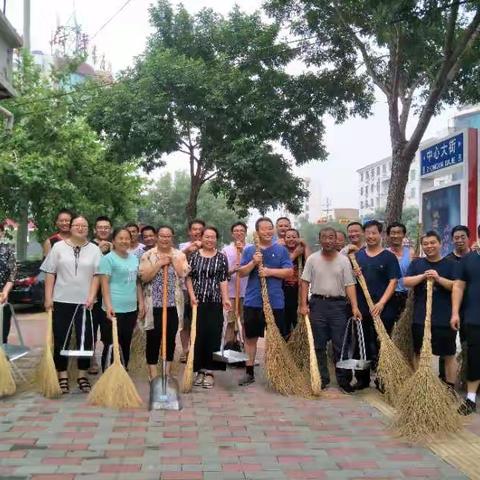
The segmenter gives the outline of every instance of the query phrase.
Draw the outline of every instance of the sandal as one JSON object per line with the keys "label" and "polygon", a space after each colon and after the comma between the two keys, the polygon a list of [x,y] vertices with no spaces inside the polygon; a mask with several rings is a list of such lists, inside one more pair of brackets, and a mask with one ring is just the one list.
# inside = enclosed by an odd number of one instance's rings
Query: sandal
{"label": "sandal", "polygon": [[204,382],[205,377],[205,373],[203,372],[198,372],[195,378],[193,386],[202,386]]}
{"label": "sandal", "polygon": [[79,377],[77,380],[78,386],[82,393],[89,393],[91,390],[91,385],[89,381],[86,377]]}
{"label": "sandal", "polygon": [[213,388],[215,383],[214,379],[214,375],[210,373],[206,373],[208,374],[205,374],[203,382],[203,388],[210,389],[212,389]]}
{"label": "sandal", "polygon": [[60,389],[63,395],[64,394],[68,394],[69,392],[69,382],[68,378],[59,378],[58,380]]}

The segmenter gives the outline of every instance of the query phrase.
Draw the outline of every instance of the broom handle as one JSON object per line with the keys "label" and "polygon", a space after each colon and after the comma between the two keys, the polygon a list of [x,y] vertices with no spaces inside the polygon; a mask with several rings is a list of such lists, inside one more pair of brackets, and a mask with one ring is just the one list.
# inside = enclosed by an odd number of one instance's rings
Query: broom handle
{"label": "broom handle", "polygon": [[432,314],[433,292],[433,279],[429,278],[427,281],[426,308],[425,320],[424,329],[424,335],[422,344],[421,355],[421,361],[430,364],[431,360],[432,353],[431,342],[431,318]]}
{"label": "broom handle", "polygon": [[[261,286],[261,293],[263,302],[264,314],[265,320],[267,324],[272,323],[273,313],[269,299],[266,278],[259,275],[260,282]],[[257,232],[254,232],[254,240],[257,252],[260,252],[259,238]],[[260,263],[259,267],[263,267],[263,259]]]}
{"label": "broom handle", "polygon": [[[237,318],[240,318],[240,277],[237,270],[236,274],[235,283],[235,314]],[[240,263],[240,251],[241,250],[237,249],[237,265],[241,264]]]}
{"label": "broom handle", "polygon": [[167,350],[166,346],[167,332],[166,334],[167,324],[167,313],[168,291],[168,264],[163,266],[163,292],[162,315],[162,358],[165,362],[166,358],[166,354]]}
{"label": "broom handle", "polygon": [[47,318],[47,330],[46,341],[46,345],[48,349],[53,350],[53,316],[52,309],[49,309],[47,313],[48,313]]}
{"label": "broom handle", "polygon": [[118,335],[117,321],[116,317],[112,317],[111,321],[112,325],[112,330],[113,350],[114,364],[121,364]]}

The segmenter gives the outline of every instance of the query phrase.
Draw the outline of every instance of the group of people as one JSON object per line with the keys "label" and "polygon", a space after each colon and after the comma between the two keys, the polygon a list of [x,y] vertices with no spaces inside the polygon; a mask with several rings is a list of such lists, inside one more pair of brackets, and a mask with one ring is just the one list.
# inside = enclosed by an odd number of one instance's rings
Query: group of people
{"label": "group of people", "polygon": [[[480,251],[469,247],[470,230],[461,224],[451,231],[454,249],[446,258],[441,257],[441,237],[432,230],[421,237],[422,256],[406,245],[406,226],[397,222],[388,225],[384,236],[383,224],[375,220],[349,223],[346,234],[329,227],[322,228],[319,234],[319,249],[314,254],[287,217],[273,221],[263,216],[254,223],[259,245],[247,244],[247,225],[240,221],[231,225],[231,243],[221,248],[218,230],[198,218],[188,223],[188,241],[175,248],[175,233],[170,226],[144,226],[141,230],[135,222],[113,229],[111,220],[103,215],[96,219],[90,239],[88,219],[63,209],[56,218],[57,232],[44,243],[45,307],[53,313],[54,359],[62,392],[69,393],[67,358],[60,353],[68,344],[74,326],[78,347],[94,349],[99,329],[103,346],[101,369],[108,367],[112,341],[111,318],[116,317],[123,362],[128,367],[132,334],[140,321],[146,332],[146,362],[150,378],[156,377],[162,334],[162,309],[167,311],[167,362],[173,362],[176,337],[179,330],[182,349],[181,361],[185,361],[190,347],[190,331],[193,307],[197,313],[196,340],[194,344],[195,386],[211,389],[215,383],[215,371],[225,370],[227,364],[215,360],[213,355],[221,345],[233,340],[239,325],[248,359],[238,385],[246,386],[256,381],[254,368],[258,341],[266,329],[260,278],[265,278],[276,325],[286,341],[296,325],[298,314],[309,314],[323,389],[331,383],[327,360],[327,343],[332,342],[334,362],[339,361],[348,321],[361,321],[368,358],[373,368],[355,372],[355,382],[351,370],[335,368],[338,387],[346,394],[369,387],[371,370],[375,370],[378,345],[373,318],[379,315],[389,335],[404,309],[409,289],[414,289],[413,342],[417,363],[422,345],[425,316],[426,280],[433,279],[432,351],[442,359],[441,378],[453,389],[457,378],[456,339],[459,330],[462,344],[467,345],[467,396],[460,410],[466,415],[476,410],[476,392],[480,384],[480,317],[475,299],[480,293]],[[0,303],[6,303],[15,275],[15,257],[0,248]],[[87,373],[98,373],[98,367],[93,359],[81,357],[78,361],[78,387],[85,393],[91,388]],[[361,274],[365,279],[375,306],[371,309],[356,279]],[[4,342],[8,335],[8,317],[4,316]],[[354,255],[360,269],[353,268],[349,255]],[[85,328],[85,316],[92,321],[92,328]]]}

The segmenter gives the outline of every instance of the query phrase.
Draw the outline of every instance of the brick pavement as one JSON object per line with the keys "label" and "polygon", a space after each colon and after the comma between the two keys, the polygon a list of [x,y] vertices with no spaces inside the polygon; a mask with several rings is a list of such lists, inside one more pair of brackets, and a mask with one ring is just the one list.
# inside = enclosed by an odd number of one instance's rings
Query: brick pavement
{"label": "brick pavement", "polygon": [[[106,479],[145,480],[224,480],[249,479],[253,480],[334,479],[439,478],[458,479],[467,477],[425,448],[412,446],[393,437],[388,430],[386,417],[359,397],[342,395],[335,389],[328,390],[321,400],[307,400],[283,397],[267,390],[261,374],[257,383],[244,389],[235,386],[242,371],[230,370],[217,376],[217,384],[212,391],[196,389],[193,394],[183,395],[184,409],[180,412],[148,412],[146,408],[121,412],[86,405],[86,397],[73,389],[71,394],[59,400],[47,400],[34,393],[25,393],[0,401],[0,479],[102,480]],[[138,383],[139,391],[146,402],[148,387],[146,383]],[[469,429],[478,432],[480,424],[477,415]]]}

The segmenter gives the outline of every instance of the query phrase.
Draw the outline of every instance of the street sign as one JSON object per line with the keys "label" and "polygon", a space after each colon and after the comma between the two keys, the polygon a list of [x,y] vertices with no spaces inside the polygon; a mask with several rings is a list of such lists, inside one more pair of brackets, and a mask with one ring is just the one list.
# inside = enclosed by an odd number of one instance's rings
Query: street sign
{"label": "street sign", "polygon": [[423,176],[442,169],[462,163],[464,161],[463,154],[463,142],[464,144],[463,132],[457,135],[446,139],[438,143],[421,150],[420,154],[421,174]]}

